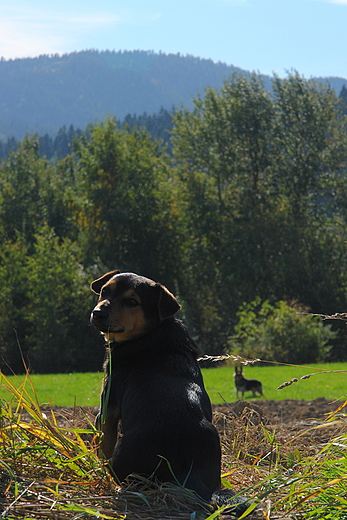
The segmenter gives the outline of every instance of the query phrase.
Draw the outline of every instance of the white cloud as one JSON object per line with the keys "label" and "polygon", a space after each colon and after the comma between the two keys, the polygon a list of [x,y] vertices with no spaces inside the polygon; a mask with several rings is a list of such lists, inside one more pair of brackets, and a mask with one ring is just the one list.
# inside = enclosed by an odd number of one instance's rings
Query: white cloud
{"label": "white cloud", "polygon": [[76,15],[68,15],[64,16],[59,13],[49,12],[51,13],[39,11],[35,12],[27,10],[13,11],[4,16],[4,14],[1,15],[2,10],[0,7],[0,11],[1,19],[18,24],[26,24],[29,26],[30,24],[39,25],[43,24],[48,26],[53,24],[57,26],[62,24],[77,23],[81,25],[110,25],[121,21],[121,17],[108,13],[100,14],[100,12],[82,16]]}
{"label": "white cloud", "polygon": [[86,48],[101,48],[112,47],[112,43],[117,41],[120,26],[125,26],[129,29],[129,33],[138,27],[148,26],[152,27],[163,16],[156,9],[140,8],[115,8],[112,0],[106,0],[100,7],[90,0],[60,0],[58,9],[58,2],[47,3],[43,0],[32,0],[30,6],[27,0],[12,0],[12,3],[0,3],[0,55],[6,59],[22,57],[32,57],[41,54],[59,54]]}
{"label": "white cloud", "polygon": [[6,20],[0,19],[0,55],[6,58],[27,57],[34,56],[45,53],[49,54],[59,52],[63,49],[64,39],[62,36],[36,23],[30,24],[17,20]]}
{"label": "white cloud", "polygon": [[319,0],[321,1],[325,1],[323,2],[329,3],[341,5],[347,5],[347,0]]}
{"label": "white cloud", "polygon": [[42,10],[36,10],[9,8],[0,8],[0,56],[4,56],[6,59],[20,57],[31,57],[41,54],[64,53],[68,47],[73,47],[81,34],[89,34],[99,30],[103,27],[111,26],[120,22],[121,18],[113,14],[103,13],[90,13],[82,16],[72,13],[66,15],[56,12],[46,12]]}

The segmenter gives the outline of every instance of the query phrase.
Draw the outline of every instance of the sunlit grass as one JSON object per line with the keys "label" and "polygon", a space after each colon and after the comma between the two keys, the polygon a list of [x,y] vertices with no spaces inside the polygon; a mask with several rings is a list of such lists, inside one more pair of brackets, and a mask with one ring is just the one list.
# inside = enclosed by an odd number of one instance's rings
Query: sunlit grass
{"label": "sunlit grass", "polygon": [[[287,399],[302,399],[310,401],[319,397],[324,397],[331,400],[342,398],[347,394],[347,363],[339,363],[327,364],[318,364],[305,367],[275,365],[265,366],[254,366],[248,365],[243,370],[245,378],[252,379],[257,379],[262,382],[264,395],[262,398],[258,397],[256,399],[272,399],[276,400]],[[213,403],[218,404],[224,401],[228,402],[232,402],[236,400],[236,395],[233,375],[234,371],[234,367],[223,367],[203,370],[205,385]],[[282,383],[290,381],[294,378],[299,378],[307,374],[315,373],[321,371],[345,371],[340,373],[334,372],[312,376],[309,380],[301,380],[294,384],[280,390],[276,390]],[[251,393],[246,393],[244,398],[249,399],[253,398]]]}
{"label": "sunlit grass", "polygon": [[[244,371],[244,377],[251,379],[258,379],[263,383],[264,399],[297,399],[312,400],[321,396],[331,400],[342,397],[347,394],[347,363],[326,364],[312,365],[306,368],[276,365],[266,366],[245,366]],[[52,406],[98,406],[100,391],[103,375],[100,371],[96,373],[47,374],[31,374],[31,382],[35,388],[39,402],[48,404]],[[213,403],[234,402],[236,398],[233,375],[234,371],[233,367],[206,368],[202,370],[206,388]],[[345,371],[341,374],[336,372],[312,376],[309,380],[302,380],[281,390],[276,390],[281,384],[294,378],[299,378],[304,375],[326,370]],[[14,386],[19,386],[24,380],[25,376],[8,376]],[[11,397],[4,388],[0,388],[0,398],[7,399]],[[253,394],[245,394],[245,399],[251,399]]]}
{"label": "sunlit grass", "polygon": [[[0,469],[3,496],[0,501],[3,505],[2,518],[24,518],[23,513],[27,511],[26,518],[50,518],[49,510],[59,511],[62,519],[66,517],[64,512],[74,511],[97,514],[97,509],[89,507],[87,497],[99,486],[108,491],[114,484],[104,464],[97,456],[96,446],[93,441],[99,438],[90,420],[86,417],[84,428],[72,428],[60,426],[54,411],[47,415],[41,411],[33,382],[30,377],[25,376],[22,385],[14,385],[15,379],[10,380],[1,374],[1,383],[11,397],[9,401],[1,400]],[[89,437],[88,443],[83,438],[84,434]],[[71,500],[66,499],[67,492]],[[45,498],[40,502],[40,496]]]}
{"label": "sunlit grass", "polygon": [[[96,373],[81,373],[59,374],[32,374],[30,377],[38,399],[41,404],[47,404],[51,406],[73,406],[76,404],[80,406],[98,406],[101,386],[104,373],[98,372]],[[20,386],[26,378],[25,374],[17,376],[8,376],[8,380],[16,387]],[[6,391],[6,389],[3,385],[0,389],[0,397],[6,400],[11,397],[10,393]],[[33,398],[33,392],[29,387],[28,394]]]}

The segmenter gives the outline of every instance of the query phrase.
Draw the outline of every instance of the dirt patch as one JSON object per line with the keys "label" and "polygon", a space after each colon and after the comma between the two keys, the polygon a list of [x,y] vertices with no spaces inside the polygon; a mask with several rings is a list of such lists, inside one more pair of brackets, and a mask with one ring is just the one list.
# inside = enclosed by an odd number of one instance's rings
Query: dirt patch
{"label": "dirt patch", "polygon": [[290,467],[295,457],[300,458],[317,455],[325,444],[330,442],[334,438],[347,432],[347,424],[346,417],[340,414],[346,413],[346,406],[335,412],[344,402],[332,402],[324,398],[319,398],[312,401],[296,400],[239,400],[233,403],[214,406],[214,422],[219,432],[223,450],[223,465],[226,472],[231,466],[236,466],[235,475],[235,481],[244,482],[245,486],[249,484],[243,469],[241,474],[238,470],[237,459],[251,465],[256,464],[263,467],[267,465],[271,467],[273,462],[280,462],[283,467]]}
{"label": "dirt patch", "polygon": [[[263,418],[265,423],[269,424],[273,424],[286,426],[300,423],[302,421],[320,421],[325,420],[328,416],[339,408],[344,403],[341,401],[331,401],[322,397],[311,401],[287,399],[281,400],[239,400],[233,403],[222,404],[213,406],[214,411],[228,414],[233,413],[239,417],[245,408],[256,410]],[[347,407],[343,407],[340,412],[346,413]]]}
{"label": "dirt patch", "polygon": [[[332,439],[347,432],[347,421],[346,417],[347,407],[341,407],[344,403],[340,401],[332,402],[322,397],[311,401],[285,399],[280,401],[254,399],[237,401],[213,406],[214,423],[219,432],[222,446],[224,467],[225,471],[238,460],[252,465],[257,461],[261,460],[264,465],[269,463],[268,457],[275,457],[285,467],[296,450],[300,451],[302,457],[313,456],[319,452],[325,443],[329,443]],[[55,407],[51,410],[46,408],[42,410],[47,417],[63,428],[90,428],[94,423],[94,418],[98,411],[98,407],[72,408]],[[93,438],[92,434],[81,434],[87,441]],[[30,422],[29,416],[22,419]],[[238,475],[238,480],[242,479],[242,475]]]}
{"label": "dirt patch", "polygon": [[[271,426],[276,426],[277,430],[285,429],[289,427],[306,428],[308,424],[313,426],[324,422],[337,410],[339,410],[337,415],[342,413],[347,414],[347,406],[342,407],[343,401],[331,401],[322,397],[311,401],[287,399],[281,400],[261,400],[257,399],[247,400],[238,400],[232,403],[228,403],[213,405],[213,409],[216,425],[221,430],[220,416],[224,416],[229,420],[243,418],[243,422],[253,425],[261,424]],[[53,413],[60,427],[69,428],[85,428],[94,423],[94,418],[98,411],[98,407],[56,407],[48,408],[42,407],[42,411],[50,420]],[[27,421],[30,419],[27,413],[23,413],[22,418]]]}
{"label": "dirt patch", "polygon": [[[333,402],[323,398],[318,398],[312,401],[286,399],[281,401],[252,399],[248,400],[238,400],[232,403],[227,403],[213,406],[214,423],[220,435],[223,455],[223,471],[227,472],[232,466],[236,482],[243,483],[243,487],[250,485],[253,476],[247,474],[243,465],[239,466],[238,461],[242,461],[249,465],[271,466],[273,461],[280,462],[284,468],[292,463],[293,453],[300,453],[300,458],[317,455],[325,444],[338,436],[347,433],[347,407],[342,407],[343,401]],[[98,407],[73,408],[55,407],[51,409],[42,409],[43,414],[54,423],[58,424],[62,428],[71,429],[75,428],[90,429],[94,423],[94,418],[98,411]],[[88,442],[93,438],[93,434],[87,433],[81,435]],[[31,418],[24,412],[21,419],[27,422],[31,422]]]}

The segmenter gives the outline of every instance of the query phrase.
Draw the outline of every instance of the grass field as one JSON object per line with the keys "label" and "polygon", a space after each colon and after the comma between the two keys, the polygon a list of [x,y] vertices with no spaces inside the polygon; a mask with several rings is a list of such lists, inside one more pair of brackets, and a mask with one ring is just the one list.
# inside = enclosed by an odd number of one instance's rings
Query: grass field
{"label": "grass field", "polygon": [[[318,397],[324,397],[331,400],[341,398],[347,394],[347,363],[312,365],[308,367],[276,366],[245,366],[244,371],[245,378],[260,379],[263,385],[264,398],[277,400],[286,399],[299,399],[312,400]],[[37,395],[37,399],[40,404],[46,403],[53,406],[97,406],[99,402],[99,397],[103,373],[91,373],[53,374],[31,375],[31,381]],[[213,403],[218,404],[224,401],[231,402],[236,400],[232,367],[202,369],[207,390]],[[281,390],[277,390],[278,386],[295,378],[318,372],[319,374],[304,380],[301,380]],[[25,376],[10,376],[11,383],[19,387],[23,383]],[[4,389],[0,387],[0,398],[7,400],[11,397]],[[344,371],[341,373],[319,373],[330,370]],[[30,386],[27,382],[25,388],[31,393]],[[244,398],[251,399],[251,394],[246,394]]]}
{"label": "grass field", "polygon": [[[347,363],[328,364],[310,365],[310,367],[284,366],[246,366],[243,371],[245,377],[249,379],[257,379],[262,382],[264,395],[263,398],[279,400],[284,399],[299,399],[312,400],[318,397],[324,397],[328,399],[334,399],[339,398],[347,394]],[[233,368],[225,367],[213,369],[207,369],[203,371],[206,386],[212,402],[216,405],[224,401],[231,402],[236,400],[236,396],[233,377]],[[284,383],[311,373],[319,373],[319,375],[313,376],[306,380],[301,380],[281,390],[276,389]],[[328,370],[342,370],[342,373],[320,373]],[[252,393],[245,394],[245,399],[252,399]]]}

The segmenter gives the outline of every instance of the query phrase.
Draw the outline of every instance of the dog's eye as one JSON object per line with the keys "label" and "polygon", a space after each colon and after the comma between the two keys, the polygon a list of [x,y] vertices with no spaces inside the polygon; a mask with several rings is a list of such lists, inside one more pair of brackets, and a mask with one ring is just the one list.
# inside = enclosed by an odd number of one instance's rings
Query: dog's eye
{"label": "dog's eye", "polygon": [[103,287],[100,293],[100,296],[104,298],[105,298],[109,295],[110,291],[109,287]]}
{"label": "dog's eye", "polygon": [[124,300],[124,305],[128,306],[129,307],[136,307],[140,305],[138,301],[133,298],[127,298],[125,299]]}

